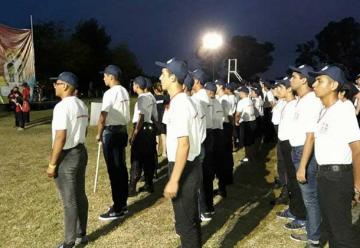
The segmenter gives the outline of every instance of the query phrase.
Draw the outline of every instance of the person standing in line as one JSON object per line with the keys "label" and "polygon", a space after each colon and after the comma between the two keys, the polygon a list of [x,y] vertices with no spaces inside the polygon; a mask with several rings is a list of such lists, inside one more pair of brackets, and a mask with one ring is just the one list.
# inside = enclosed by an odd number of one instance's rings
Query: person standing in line
{"label": "person standing in line", "polygon": [[339,67],[333,66],[325,66],[320,71],[311,73],[316,79],[313,85],[315,93],[321,100],[324,106],[320,116],[317,122],[317,127],[315,133],[315,155],[318,166],[317,182],[320,207],[323,219],[324,226],[329,238],[329,248],[344,247],[354,248],[359,247],[360,241],[352,228],[352,198],[360,204],[360,132],[356,119],[355,112],[344,103],[338,99],[338,92],[341,86],[345,83],[346,79],[343,72]]}
{"label": "person standing in line", "polygon": [[128,142],[127,125],[130,120],[130,106],[129,95],[127,91],[120,83],[121,70],[115,65],[108,65],[104,71],[104,81],[106,86],[111,87],[104,94],[102,104],[101,112],[98,123],[98,131],[95,139],[103,144],[103,152],[109,176],[112,194],[113,205],[104,213],[99,216],[99,219],[104,221],[122,218],[128,213],[127,205],[128,191],[128,172],[126,167],[125,152],[125,148]]}
{"label": "person standing in line", "polygon": [[88,200],[85,191],[85,174],[88,156],[84,143],[86,138],[86,132],[88,124],[88,110],[85,104],[79,99],[72,94],[78,86],[76,75],[70,72],[62,72],[59,76],[54,84],[55,94],[62,99],[55,107],[53,112],[52,129],[52,150],[47,171],[48,177],[54,178],[57,188],[60,193],[64,208],[65,238],[62,244],[57,248],[71,248],[78,244],[84,244],[88,242],[86,234],[88,215]]}
{"label": "person standing in line", "polygon": [[151,97],[144,91],[147,86],[146,78],[140,76],[133,80],[133,91],[138,95],[138,99],[135,105],[133,119],[134,127],[130,138],[131,152],[131,170],[129,188],[129,196],[136,196],[136,186],[141,176],[142,171],[144,171],[145,183],[144,190],[150,193],[154,192],[153,184],[153,180],[155,165],[153,150],[152,148],[156,145],[153,136],[154,130],[152,118],[153,109],[155,106]]}
{"label": "person standing in line", "polygon": [[[225,185],[233,184],[233,168],[234,164],[232,152],[232,147],[233,149],[232,143],[233,125],[234,121],[232,107],[229,97],[225,91],[225,83],[221,80],[217,80],[215,81],[217,88],[217,93],[218,99],[222,107],[224,112],[223,119],[224,145],[224,169]],[[226,196],[226,193],[219,191],[218,193],[221,195]]]}
{"label": "person standing in line", "polygon": [[305,242],[311,247],[319,247],[321,216],[318,198],[316,177],[317,171],[317,165],[313,154],[314,138],[314,134],[320,113],[323,107],[320,99],[316,97],[311,87],[314,78],[308,73],[314,70],[310,66],[302,65],[298,67],[289,67],[292,71],[292,76],[290,80],[292,89],[296,92],[299,98],[295,107],[295,112],[293,122],[293,132],[289,140],[292,147],[292,158],[296,171],[296,175],[301,191],[307,214],[306,221],[306,233],[294,233],[290,236],[293,240]]}
{"label": "person standing in line", "polygon": [[289,77],[286,77],[279,81],[278,92],[279,98],[285,100],[286,104],[281,114],[278,129],[279,149],[285,168],[287,178],[286,185],[289,201],[289,207],[283,211],[276,213],[277,217],[289,220],[291,221],[287,223],[283,226],[289,230],[294,230],[304,228],[306,224],[306,211],[301,193],[296,176],[296,171],[291,156],[291,147],[289,140],[294,131],[292,128],[292,124],[295,112],[295,108],[297,101],[291,88]]}
{"label": "person standing in line", "polygon": [[256,128],[256,122],[254,106],[252,101],[249,97],[249,89],[243,85],[239,90],[240,100],[237,105],[236,111],[235,122],[239,126],[240,132],[240,143],[244,145],[245,151],[245,157],[241,161],[241,163],[246,163],[254,160],[255,156],[253,153],[254,136],[254,132]]}
{"label": "person standing in line", "polygon": [[22,88],[23,102],[22,106],[23,118],[24,124],[29,123],[30,121],[30,88],[26,82],[25,81],[22,85],[23,89]]}
{"label": "person standing in line", "polygon": [[[160,154],[164,158],[166,158],[166,125],[162,123],[162,121],[165,109],[165,105],[168,104],[167,96],[164,93],[162,89],[161,84],[162,83],[158,82],[154,84],[153,88],[154,92],[154,96],[156,100],[156,103],[158,115],[158,125],[156,141],[157,141],[157,154]],[[162,149],[161,153],[160,152],[160,143],[162,148]]]}
{"label": "person standing in line", "polygon": [[225,87],[225,92],[228,96],[229,101],[230,105],[230,109],[229,114],[232,115],[233,119],[232,117],[233,122],[231,123],[233,131],[232,138],[233,147],[233,151],[237,151],[239,149],[238,144],[238,138],[236,129],[237,127],[235,124],[235,119],[236,107],[238,102],[236,97],[234,94],[234,92],[236,88],[236,84],[232,82],[228,83],[226,83],[224,89]]}
{"label": "person standing in line", "polygon": [[267,82],[263,81],[259,81],[262,88],[262,92],[264,97],[264,106],[263,104],[264,110],[264,116],[263,120],[264,130],[264,137],[263,141],[266,143],[270,143],[275,141],[275,133],[274,128],[271,122],[272,116],[272,109],[276,102],[271,90],[271,84]]}
{"label": "person standing in line", "polygon": [[167,150],[169,165],[169,180],[166,185],[164,191],[164,196],[172,200],[173,207],[175,215],[175,225],[176,233],[180,236],[182,248],[198,248],[202,246],[201,241],[201,230],[198,209],[198,191],[201,179],[200,172],[199,156],[201,151],[200,120],[195,105],[191,99],[183,91],[183,83],[188,71],[186,63],[174,58],[165,63],[157,62],[155,63],[162,67],[160,79],[163,89],[169,93],[171,100],[167,118]]}

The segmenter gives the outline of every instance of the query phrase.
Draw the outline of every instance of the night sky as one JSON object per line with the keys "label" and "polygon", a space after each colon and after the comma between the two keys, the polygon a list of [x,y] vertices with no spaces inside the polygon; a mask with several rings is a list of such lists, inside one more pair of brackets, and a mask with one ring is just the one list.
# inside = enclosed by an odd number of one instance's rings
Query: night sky
{"label": "night sky", "polygon": [[360,0],[330,0],[326,1],[310,0],[244,0],[240,1],[230,0],[198,0],[127,0],[63,0],[57,1],[23,0],[1,2],[2,12],[0,16],[0,23],[19,28],[30,28],[29,16],[32,15],[35,24],[41,21],[63,21],[68,28],[72,28],[80,20],[95,18],[105,27],[107,32],[112,38],[112,44],[127,43],[130,48],[137,56],[139,63],[147,74],[158,75],[160,70],[154,64],[155,59],[163,61],[174,56],[188,60],[191,67],[195,67],[197,63],[194,53],[203,33],[207,30],[219,29],[229,39],[234,35],[252,35],[260,41],[269,41],[275,45],[274,62],[269,71],[265,73],[266,77],[282,76],[289,64],[293,64],[296,56],[295,52],[296,44],[312,39],[329,21],[338,21],[345,17],[353,16],[359,23]]}

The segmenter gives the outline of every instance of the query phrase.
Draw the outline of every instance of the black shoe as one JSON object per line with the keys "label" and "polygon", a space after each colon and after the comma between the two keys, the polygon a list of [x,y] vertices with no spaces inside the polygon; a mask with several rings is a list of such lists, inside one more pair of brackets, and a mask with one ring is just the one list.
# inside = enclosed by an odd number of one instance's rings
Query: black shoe
{"label": "black shoe", "polygon": [[127,213],[128,213],[127,207],[125,207],[119,212],[115,212],[113,208],[114,207],[110,207],[108,211],[106,213],[102,214],[99,216],[99,220],[105,221],[114,220],[122,218],[124,218]]}
{"label": "black shoe", "polygon": [[145,184],[144,186],[139,188],[139,192],[145,192],[152,193],[154,192],[154,188],[153,185],[149,185]]}
{"label": "black shoe", "polygon": [[75,245],[75,243],[70,244],[66,244],[65,242],[61,244],[56,248],[73,248]]}
{"label": "black shoe", "polygon": [[83,245],[87,244],[89,241],[87,235],[82,235],[84,236],[78,236],[75,241],[75,245],[81,245],[79,244]]}
{"label": "black shoe", "polygon": [[136,188],[136,187],[129,186],[128,196],[131,197],[133,197],[137,195]]}

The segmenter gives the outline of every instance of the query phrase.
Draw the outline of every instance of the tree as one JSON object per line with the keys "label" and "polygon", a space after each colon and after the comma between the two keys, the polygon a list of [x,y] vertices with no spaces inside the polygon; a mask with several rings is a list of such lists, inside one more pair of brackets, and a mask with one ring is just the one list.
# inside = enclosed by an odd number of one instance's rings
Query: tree
{"label": "tree", "polygon": [[357,74],[360,72],[360,24],[355,21],[352,17],[342,19],[338,22],[331,22],[318,33],[315,37],[315,41],[310,41],[297,45],[296,52],[299,54],[296,63],[308,63],[314,66],[319,66],[326,63],[334,64],[335,63],[344,65],[348,70],[349,76],[353,78]]}
{"label": "tree", "polygon": [[233,37],[227,45],[213,55],[210,51],[205,51],[201,48],[198,49],[197,55],[201,62],[202,68],[211,74],[213,63],[212,65],[212,60],[214,60],[215,77],[224,77],[227,71],[227,60],[230,58],[235,58],[238,62],[238,72],[245,80],[253,77],[259,73],[265,72],[273,62],[273,58],[271,54],[274,50],[273,44],[269,42],[259,43],[254,37],[248,36],[238,36]]}

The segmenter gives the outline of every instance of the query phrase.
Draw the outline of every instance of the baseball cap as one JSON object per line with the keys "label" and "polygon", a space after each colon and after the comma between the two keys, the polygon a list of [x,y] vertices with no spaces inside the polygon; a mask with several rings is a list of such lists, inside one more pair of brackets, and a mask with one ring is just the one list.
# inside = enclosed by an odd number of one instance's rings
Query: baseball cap
{"label": "baseball cap", "polygon": [[179,60],[174,57],[175,58],[172,58],[166,62],[165,63],[163,62],[156,61],[155,64],[163,68],[166,68],[172,72],[182,84],[185,78],[188,73],[187,65],[184,61],[180,60]]}
{"label": "baseball cap", "polygon": [[102,70],[102,73],[107,74],[114,75],[112,76],[120,77],[122,74],[122,72],[120,68],[115,65],[108,65],[104,70],[103,72]]}
{"label": "baseball cap", "polygon": [[206,91],[207,90],[212,91],[212,92],[216,92],[217,90],[216,84],[213,82],[207,82],[204,87]]}
{"label": "baseball cap", "polygon": [[289,66],[289,69],[293,71],[294,72],[296,72],[304,76],[310,81],[312,80],[313,82],[313,76],[309,74],[311,72],[315,70],[310,66],[303,64],[305,65],[301,65],[297,67],[293,66]]}
{"label": "baseball cap", "polygon": [[336,66],[326,65],[320,71],[316,72],[310,72],[310,74],[314,77],[320,76],[322,75],[326,75],[328,76],[339,83],[339,84],[343,84],[347,81],[343,70]]}
{"label": "baseball cap", "polygon": [[238,91],[239,92],[243,92],[249,94],[249,88],[245,86],[243,86],[239,88]]}
{"label": "baseball cap", "polygon": [[224,87],[225,86],[225,82],[224,81],[220,79],[216,79],[215,82],[216,85],[219,85]]}
{"label": "baseball cap", "polygon": [[184,80],[184,85],[188,88],[186,89],[191,90],[193,86],[194,82],[193,78],[188,74],[187,75]]}
{"label": "baseball cap", "polygon": [[151,89],[153,85],[153,84],[150,78],[145,77],[146,84],[146,88],[149,89]]}
{"label": "baseball cap", "polygon": [[74,73],[70,72],[65,72],[67,71],[60,73],[58,77],[56,78],[59,80],[63,81],[72,86],[75,88],[78,88],[79,84],[78,86],[78,80],[77,76]]}
{"label": "baseball cap", "polygon": [[358,76],[355,77],[355,80],[359,79],[360,77],[360,73],[356,75]]}
{"label": "baseball cap", "polygon": [[277,81],[280,86],[280,84],[282,85],[286,87],[286,88],[290,87],[290,78],[287,76],[285,76],[285,77]]}
{"label": "baseball cap", "polygon": [[194,71],[190,72],[190,74],[193,78],[195,81],[195,79],[199,80],[202,85],[205,85],[207,78],[207,76],[205,72],[201,69],[195,69]]}
{"label": "baseball cap", "polygon": [[141,89],[145,89],[147,86],[147,82],[146,78],[142,76],[140,76],[136,77],[133,81],[133,83],[138,85]]}
{"label": "baseball cap", "polygon": [[230,82],[226,84],[225,83],[225,88],[231,90],[231,91],[235,91],[237,87],[237,86],[234,82]]}

